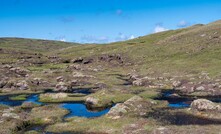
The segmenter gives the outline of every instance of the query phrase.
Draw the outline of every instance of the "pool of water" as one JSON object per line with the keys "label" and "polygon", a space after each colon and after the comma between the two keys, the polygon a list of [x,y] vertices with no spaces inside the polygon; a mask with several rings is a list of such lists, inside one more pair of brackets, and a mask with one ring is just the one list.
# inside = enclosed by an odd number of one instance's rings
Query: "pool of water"
{"label": "pool of water", "polygon": [[0,96],[0,104],[4,105],[13,106],[18,106],[22,104],[24,102],[22,101],[17,101],[11,100],[10,101],[9,96]]}
{"label": "pool of water", "polygon": [[[104,115],[111,109],[109,108],[105,109],[101,111],[92,111],[88,110],[85,104],[84,103],[80,103],[71,102],[67,103],[59,103],[61,107],[68,110],[70,112],[64,118],[74,117],[74,116],[90,118],[97,117]],[[22,105],[22,103],[26,102],[30,102],[41,105],[47,105],[51,103],[45,103],[39,102],[39,96],[38,94],[34,94],[32,95],[31,95],[24,101],[10,100],[9,97],[11,96],[0,96],[0,104],[11,106],[18,106]]]}
{"label": "pool of water", "polygon": [[168,105],[169,107],[174,108],[185,108],[189,107],[192,101],[192,100],[189,99],[184,97],[172,97],[172,94],[174,94],[174,91],[171,90],[171,91],[162,92],[162,98],[161,96],[160,100],[167,100],[169,104]]}
{"label": "pool of water", "polygon": [[[168,105],[169,107],[174,108],[185,108],[190,107],[191,103],[194,99],[195,98],[185,97],[180,96],[178,97],[172,97],[172,93],[173,94],[176,92],[173,90],[170,91],[162,92],[162,98],[161,96],[160,100],[167,100],[169,104]],[[207,99],[217,103],[220,103],[221,102],[221,98],[207,98]]]}
{"label": "pool of water", "polygon": [[60,105],[62,106],[60,107],[62,107],[70,111],[71,112],[64,117],[65,118],[67,118],[75,116],[82,117],[92,118],[95,117],[99,117],[106,114],[110,109],[111,108],[104,109],[106,110],[98,111],[92,111],[88,110],[86,106],[84,104],[78,103],[74,104],[70,103],[64,103]]}

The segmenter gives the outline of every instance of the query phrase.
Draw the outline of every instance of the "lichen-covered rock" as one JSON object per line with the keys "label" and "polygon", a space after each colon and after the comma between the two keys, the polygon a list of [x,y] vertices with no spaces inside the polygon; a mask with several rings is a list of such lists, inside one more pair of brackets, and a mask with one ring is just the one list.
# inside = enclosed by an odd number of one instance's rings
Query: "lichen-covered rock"
{"label": "lichen-covered rock", "polygon": [[12,118],[17,119],[21,118],[19,117],[20,116],[12,111],[16,110],[13,108],[7,108],[9,109],[4,109],[2,113],[2,117]]}
{"label": "lichen-covered rock", "polygon": [[96,98],[92,97],[88,97],[88,99],[87,97],[85,103],[89,106],[97,105],[99,100]]}
{"label": "lichen-covered rock", "polygon": [[74,72],[72,73],[74,78],[96,78],[94,76],[90,75],[84,75],[83,73],[79,72]]}
{"label": "lichen-covered rock", "polygon": [[145,100],[142,98],[138,96],[135,96],[131,98],[123,103],[116,104],[115,106],[111,108],[107,115],[107,117],[112,119],[116,119],[120,118],[125,115],[130,114],[138,116],[142,116],[146,115],[146,113],[151,106],[155,104],[157,104],[153,101],[149,101]]}
{"label": "lichen-covered rock", "polygon": [[47,97],[47,98],[56,99],[60,99],[68,97],[68,94],[66,93],[48,93],[40,95],[44,98]]}
{"label": "lichen-covered rock", "polygon": [[63,91],[64,92],[69,90],[69,87],[66,83],[62,82],[58,82],[60,83],[56,84],[56,91]]}
{"label": "lichen-covered rock", "polygon": [[56,78],[56,81],[59,82],[64,82],[64,77],[62,76],[60,76]]}
{"label": "lichen-covered rock", "polygon": [[214,103],[211,101],[204,99],[196,99],[198,100],[194,100],[191,104],[191,106],[190,106],[192,110],[205,111],[212,111],[216,110],[214,111],[220,111],[221,113],[221,109],[220,105],[218,105]]}
{"label": "lichen-covered rock", "polygon": [[21,76],[26,77],[28,76],[28,71],[19,67],[14,67],[16,68],[10,68],[9,71],[13,73],[17,74]]}
{"label": "lichen-covered rock", "polygon": [[25,90],[29,89],[28,83],[24,80],[22,81],[21,81],[17,83],[15,84],[17,85],[15,85],[17,89],[21,90]]}
{"label": "lichen-covered rock", "polygon": [[23,108],[33,108],[37,106],[38,106],[40,105],[32,102],[23,102],[21,106]]}
{"label": "lichen-covered rock", "polygon": [[7,83],[7,81],[5,80],[1,80],[0,83],[0,88],[3,88]]}
{"label": "lichen-covered rock", "polygon": [[174,81],[172,84],[174,88],[177,87],[181,86],[182,85],[181,81]]}
{"label": "lichen-covered rock", "polygon": [[142,79],[138,79],[132,82],[133,86],[144,86],[145,84],[143,80]]}

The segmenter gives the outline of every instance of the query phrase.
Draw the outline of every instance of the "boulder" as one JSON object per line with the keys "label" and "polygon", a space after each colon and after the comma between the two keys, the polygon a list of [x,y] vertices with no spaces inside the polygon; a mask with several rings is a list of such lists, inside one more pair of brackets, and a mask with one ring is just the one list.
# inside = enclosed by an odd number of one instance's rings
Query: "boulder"
{"label": "boulder", "polygon": [[69,88],[67,84],[63,82],[58,82],[60,83],[56,84],[56,90],[59,91],[68,91],[69,89]]}
{"label": "boulder", "polygon": [[82,63],[84,59],[81,57],[74,59],[70,62],[75,63]]}
{"label": "boulder", "polygon": [[31,83],[35,85],[40,85],[42,83],[42,79],[40,78],[34,78],[32,81],[31,79]]}
{"label": "boulder", "polygon": [[128,112],[129,108],[129,107],[126,106],[122,103],[118,103],[120,104],[117,104],[113,107],[111,109],[108,113],[107,116],[113,119],[118,119],[119,118]]}
{"label": "boulder", "polygon": [[141,78],[143,79],[138,79],[132,82],[132,85],[135,86],[148,86],[152,85],[153,86],[151,82],[152,81],[147,80],[149,79]]}
{"label": "boulder", "polygon": [[145,84],[142,79],[138,79],[132,82],[133,86],[144,86]]}
{"label": "boulder", "polygon": [[145,114],[149,111],[148,110],[151,106],[156,104],[156,102],[155,101],[145,100],[139,96],[135,96],[122,103],[116,104],[115,106],[111,108],[109,112],[107,113],[107,117],[112,119],[116,119],[120,118],[125,115],[128,114],[138,116],[142,116],[147,115]]}
{"label": "boulder", "polygon": [[182,85],[181,81],[174,81],[172,84],[174,88],[177,87],[181,86]]}
{"label": "boulder", "polygon": [[27,75],[28,71],[23,69],[19,67],[15,67],[17,68],[10,68],[9,71],[19,75],[25,77],[28,75],[28,73]]}
{"label": "boulder", "polygon": [[10,118],[19,119],[20,118],[17,114],[10,112],[6,112],[2,114],[2,117],[6,117]]}
{"label": "boulder", "polygon": [[62,76],[60,76],[56,78],[56,81],[59,82],[64,82],[64,77]]}
{"label": "boulder", "polygon": [[66,93],[48,93],[44,94],[45,97],[49,97],[53,99],[59,99],[68,97],[68,94]]}
{"label": "boulder", "polygon": [[96,78],[94,76],[90,75],[84,75],[83,73],[79,72],[74,72],[72,73],[74,78]]}
{"label": "boulder", "polygon": [[89,106],[97,105],[99,100],[96,98],[92,97],[88,97],[88,99],[87,97],[85,103]]}
{"label": "boulder", "polygon": [[15,85],[17,89],[21,90],[25,90],[29,89],[29,87],[26,81],[21,81],[17,83],[15,84],[17,85]]}
{"label": "boulder", "polygon": [[205,111],[212,111],[216,110],[221,111],[221,109],[220,105],[218,105],[214,103],[211,101],[204,99],[196,99],[198,100],[194,100],[191,104],[191,106],[190,106],[192,110]]}
{"label": "boulder", "polygon": [[23,108],[33,108],[40,105],[37,104],[32,102],[23,102],[21,106]]}
{"label": "boulder", "polygon": [[199,86],[198,88],[197,86],[195,90],[198,91],[204,91],[205,89],[205,87],[203,86]]}
{"label": "boulder", "polygon": [[0,83],[0,88],[3,88],[7,83],[7,81],[5,80],[1,80]]}

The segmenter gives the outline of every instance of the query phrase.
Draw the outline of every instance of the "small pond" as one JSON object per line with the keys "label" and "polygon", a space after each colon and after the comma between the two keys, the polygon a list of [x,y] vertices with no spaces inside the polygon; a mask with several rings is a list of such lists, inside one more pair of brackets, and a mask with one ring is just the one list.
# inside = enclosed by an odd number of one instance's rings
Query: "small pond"
{"label": "small pond", "polygon": [[[105,109],[101,111],[92,111],[88,110],[86,106],[83,102],[81,103],[71,102],[67,102],[69,103],[57,103],[63,108],[68,110],[70,112],[63,118],[68,118],[76,116],[80,117],[84,117],[89,118],[98,117],[106,114],[110,109],[110,108]],[[0,104],[11,106],[19,106],[23,104],[21,103],[28,102],[32,102],[36,104],[42,105],[46,105],[51,103],[44,103],[37,101],[39,100],[39,96],[38,94],[34,94],[32,95],[31,95],[24,101],[10,100],[9,97],[11,96],[0,96]]]}
{"label": "small pond", "polygon": [[[162,98],[161,96],[160,100],[167,100],[169,104],[168,105],[169,107],[174,108],[185,108],[190,107],[192,101],[196,99],[196,98],[187,97],[183,96],[173,96],[174,93],[177,93],[173,90],[168,90],[170,91],[166,91],[162,92]],[[220,103],[221,102],[221,98],[205,98],[207,99],[217,103]]]}

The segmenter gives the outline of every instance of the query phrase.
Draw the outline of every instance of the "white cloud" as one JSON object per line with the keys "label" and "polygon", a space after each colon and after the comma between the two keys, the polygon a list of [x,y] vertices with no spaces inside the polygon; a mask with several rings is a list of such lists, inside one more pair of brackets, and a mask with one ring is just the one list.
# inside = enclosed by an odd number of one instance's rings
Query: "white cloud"
{"label": "white cloud", "polygon": [[56,40],[66,42],[66,37],[64,36],[59,36],[54,39]]}
{"label": "white cloud", "polygon": [[135,36],[131,34],[132,35],[126,35],[122,33],[120,33],[114,38],[110,38],[107,36],[99,36],[87,35],[83,35],[80,40],[79,42],[82,43],[108,43],[112,42],[123,41],[133,39],[135,38]]}
{"label": "white cloud", "polygon": [[134,39],[136,37],[133,35],[131,35],[129,39]]}
{"label": "white cloud", "polygon": [[154,33],[165,32],[163,31],[168,31],[169,29],[162,27],[164,26],[158,25],[157,25],[154,30]]}
{"label": "white cloud", "polygon": [[66,42],[66,39],[65,38],[61,38],[60,41]]}
{"label": "white cloud", "polygon": [[131,35],[129,36],[122,33],[119,33],[117,37],[116,36],[115,41],[123,41],[133,39],[136,37],[133,35]]}
{"label": "white cloud", "polygon": [[185,27],[189,26],[189,22],[188,22],[184,20],[180,21],[177,25],[179,27]]}

